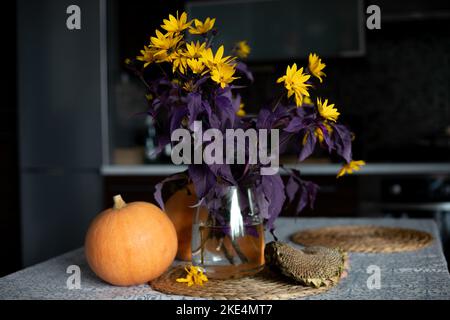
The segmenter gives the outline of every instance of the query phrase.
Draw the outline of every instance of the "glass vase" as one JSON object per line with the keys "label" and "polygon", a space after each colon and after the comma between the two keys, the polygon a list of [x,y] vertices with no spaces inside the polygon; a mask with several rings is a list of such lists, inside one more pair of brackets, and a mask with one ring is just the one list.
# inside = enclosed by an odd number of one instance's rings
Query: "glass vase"
{"label": "glass vase", "polygon": [[252,275],[260,271],[264,266],[264,231],[263,222],[260,218],[253,191],[249,188],[242,191],[236,187],[227,187],[223,195],[218,199],[214,209],[203,206],[198,207],[194,217],[192,235],[192,263],[203,268],[209,278],[220,279],[238,278]]}

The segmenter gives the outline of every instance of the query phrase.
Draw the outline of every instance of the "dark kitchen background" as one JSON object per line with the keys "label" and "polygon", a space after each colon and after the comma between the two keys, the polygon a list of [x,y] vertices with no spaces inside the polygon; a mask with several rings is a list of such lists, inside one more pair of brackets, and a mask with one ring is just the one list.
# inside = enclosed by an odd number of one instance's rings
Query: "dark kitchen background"
{"label": "dark kitchen background", "polygon": [[[303,212],[301,216],[323,216],[327,217],[386,216],[435,219],[442,235],[448,258],[450,250],[450,84],[450,2],[445,0],[375,1],[352,0],[340,1],[325,0],[307,1],[280,0],[178,1],[95,0],[19,0],[7,1],[3,12],[15,21],[2,22],[2,33],[10,35],[8,58],[2,62],[13,69],[4,70],[4,99],[0,109],[0,149],[2,209],[0,215],[0,236],[3,247],[0,277],[83,245],[84,235],[91,219],[103,209],[111,206],[112,196],[120,192],[127,201],[140,200],[153,201],[153,186],[165,176],[184,169],[170,164],[169,149],[159,157],[152,156],[154,131],[150,119],[140,114],[146,107],[144,89],[124,68],[124,58],[135,56],[169,13],[186,10],[196,18],[218,17],[219,36],[226,45],[236,40],[247,40],[252,49],[248,62],[256,80],[243,94],[247,112],[254,113],[271,97],[277,94],[276,79],[284,73],[286,64],[294,62],[305,65],[308,52],[317,52],[327,63],[324,94],[337,104],[343,121],[353,129],[356,136],[354,154],[356,159],[363,159],[369,164],[357,174],[336,180],[335,176],[340,165],[319,152],[310,160],[298,166],[305,176],[321,186],[315,209]],[[381,30],[366,29],[366,7],[376,3],[381,9]],[[68,30],[66,7],[76,3],[81,9],[81,30]],[[289,156],[282,160],[286,165],[295,165]],[[285,208],[283,215],[293,215],[291,208]]]}

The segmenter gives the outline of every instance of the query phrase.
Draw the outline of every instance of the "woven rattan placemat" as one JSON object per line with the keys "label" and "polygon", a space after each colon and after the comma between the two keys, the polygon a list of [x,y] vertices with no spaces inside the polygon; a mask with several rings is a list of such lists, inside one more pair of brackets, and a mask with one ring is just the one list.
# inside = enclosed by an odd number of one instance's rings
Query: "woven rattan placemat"
{"label": "woven rattan placemat", "polygon": [[177,283],[176,279],[185,276],[184,266],[178,266],[170,269],[164,274],[150,283],[151,287],[155,290],[163,293],[205,298],[227,300],[253,300],[257,299],[268,300],[275,300],[299,298],[322,293],[327,291],[337,284],[330,281],[327,285],[319,288],[315,288],[299,285],[294,283],[282,276],[267,269],[264,270],[254,276],[237,279],[223,280],[210,280],[202,286],[193,286],[189,287],[184,283]]}
{"label": "woven rattan placemat", "polygon": [[330,247],[338,247],[346,251],[355,252],[380,253],[392,253],[417,250],[429,246],[433,241],[433,236],[429,233],[417,230],[400,228],[369,225],[342,225],[312,229],[301,230],[292,235],[291,240],[295,243],[307,246],[316,245]]}

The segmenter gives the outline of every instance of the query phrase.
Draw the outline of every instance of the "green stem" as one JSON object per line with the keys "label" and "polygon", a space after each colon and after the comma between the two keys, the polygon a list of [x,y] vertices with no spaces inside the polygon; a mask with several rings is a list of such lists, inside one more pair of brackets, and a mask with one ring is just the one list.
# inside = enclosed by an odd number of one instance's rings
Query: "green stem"
{"label": "green stem", "polygon": [[285,94],[281,94],[276,103],[272,109],[272,112],[276,112],[275,111],[280,103],[284,95]]}
{"label": "green stem", "polygon": [[235,263],[233,257],[229,252],[225,245],[224,244],[224,238],[222,237],[220,241],[220,247],[230,264],[234,265]]}
{"label": "green stem", "polygon": [[142,73],[140,73],[139,76],[139,78],[149,91],[151,91],[151,88],[144,78]]}
{"label": "green stem", "polygon": [[237,240],[231,240],[232,245],[233,247],[240,259],[243,264],[248,263],[248,259],[245,255],[241,250],[239,244],[235,241]]}

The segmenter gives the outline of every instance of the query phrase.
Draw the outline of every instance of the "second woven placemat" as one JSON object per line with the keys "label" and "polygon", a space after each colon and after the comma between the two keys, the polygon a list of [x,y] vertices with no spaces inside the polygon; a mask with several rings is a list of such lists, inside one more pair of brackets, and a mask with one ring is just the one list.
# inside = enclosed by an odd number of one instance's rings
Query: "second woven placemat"
{"label": "second woven placemat", "polygon": [[369,225],[342,225],[312,229],[301,230],[292,235],[291,240],[295,243],[307,246],[316,245],[330,247],[338,247],[346,251],[356,252],[379,253],[389,253],[418,250],[428,246],[433,242],[433,236],[429,233],[417,230],[401,228]]}
{"label": "second woven placemat", "polygon": [[325,286],[318,288],[309,287],[296,284],[288,280],[284,277],[266,269],[254,276],[239,279],[221,280],[210,280],[202,286],[193,286],[189,287],[184,283],[177,283],[176,279],[185,276],[184,266],[178,266],[170,269],[164,274],[150,283],[152,288],[163,293],[196,297],[225,300],[254,300],[258,299],[265,300],[275,300],[299,298],[322,293],[327,291],[337,283],[331,281]]}

